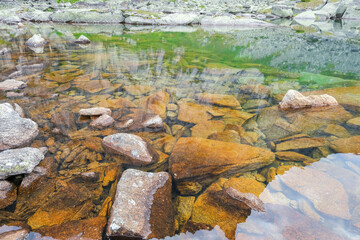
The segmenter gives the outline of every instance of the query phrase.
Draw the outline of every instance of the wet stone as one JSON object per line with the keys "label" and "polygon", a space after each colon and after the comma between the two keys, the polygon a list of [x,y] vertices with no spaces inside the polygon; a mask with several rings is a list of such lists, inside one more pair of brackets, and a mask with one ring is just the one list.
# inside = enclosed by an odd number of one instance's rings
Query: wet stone
{"label": "wet stone", "polygon": [[220,132],[224,130],[225,126],[224,122],[223,121],[213,120],[209,120],[211,121],[207,121],[196,124],[195,126],[191,128],[192,136],[193,137],[208,138],[208,136],[217,132]]}
{"label": "wet stone", "polygon": [[115,121],[114,120],[112,117],[106,114],[104,114],[99,117],[91,122],[90,125],[92,128],[101,129],[111,126]]}
{"label": "wet stone", "polygon": [[240,92],[248,94],[252,97],[256,98],[265,99],[263,98],[268,98],[270,94],[270,92],[269,88],[263,85],[245,85],[240,87]]}
{"label": "wet stone", "polygon": [[138,136],[132,134],[122,133],[112,135],[108,136],[103,139],[102,144],[106,152],[110,154],[120,155],[130,160],[132,164],[137,165],[148,165],[154,163],[158,161],[158,155],[152,147],[145,140]]}
{"label": "wet stone", "polygon": [[25,45],[29,47],[40,47],[46,44],[45,38],[44,40],[41,36],[41,35],[38,34],[34,34],[31,38],[26,41]]}
{"label": "wet stone", "polygon": [[151,86],[143,85],[131,85],[129,86],[124,86],[123,88],[128,94],[136,96],[140,95],[144,95],[155,90],[155,88]]}
{"label": "wet stone", "polygon": [[342,138],[346,138],[351,136],[349,132],[343,127],[339,125],[333,124],[329,124],[323,131],[324,133],[338,137]]}
{"label": "wet stone", "polygon": [[16,80],[10,79],[0,82],[0,91],[11,91],[26,88],[27,86],[28,85],[24,82]]}
{"label": "wet stone", "polygon": [[326,143],[324,139],[320,138],[298,138],[300,139],[296,139],[282,142],[276,145],[276,151],[280,151],[295,150],[312,148],[324,146]]}
{"label": "wet stone", "polygon": [[3,233],[0,234],[0,239],[5,240],[15,240],[13,239],[20,240],[26,240],[29,232],[29,230],[25,229],[19,229],[17,230],[13,230]]}
{"label": "wet stone", "polygon": [[11,205],[16,199],[17,195],[17,190],[14,184],[10,183],[10,182],[2,180],[0,180],[0,209],[6,208],[6,207]]}
{"label": "wet stone", "polygon": [[118,184],[114,202],[108,222],[108,226],[106,232],[107,236],[112,237],[119,236],[149,238],[162,238],[174,234],[172,203],[171,200],[171,178],[169,174],[165,172],[155,173],[148,173],[133,169],[128,169],[123,174]]}
{"label": "wet stone", "polygon": [[221,106],[230,107],[238,107],[241,105],[240,104],[236,98],[234,96],[230,95],[215,94],[205,93],[200,93],[196,95],[196,98],[199,102],[204,103]]}
{"label": "wet stone", "polygon": [[275,153],[276,159],[280,160],[281,161],[312,161],[313,159],[301,154],[294,152],[289,151],[285,151],[283,152],[277,152]]}
{"label": "wet stone", "polygon": [[81,109],[79,112],[80,115],[85,116],[100,116],[104,114],[110,115],[110,117],[112,112],[111,109],[102,107],[97,107],[95,108]]}
{"label": "wet stone", "polygon": [[360,117],[355,118],[351,119],[346,122],[347,125],[353,128],[360,128]]}
{"label": "wet stone", "polygon": [[356,136],[355,136],[348,138],[344,138],[332,141],[330,144],[330,148],[336,152],[341,153],[352,153],[356,154],[360,153],[360,135]]}
{"label": "wet stone", "polygon": [[244,109],[257,109],[267,107],[271,105],[265,100],[261,99],[251,99],[253,100],[248,100],[243,106]]}
{"label": "wet stone", "polygon": [[0,179],[4,179],[9,176],[27,173],[31,173],[36,166],[40,163],[40,161],[44,159],[44,153],[39,149],[26,147],[26,148],[6,150],[0,153]]}
{"label": "wet stone", "polygon": [[232,175],[236,173],[243,173],[252,170],[257,169],[270,164],[274,161],[274,155],[271,151],[242,144],[218,141],[200,138],[180,138],[177,142],[169,159],[170,170],[176,182],[185,181],[191,179],[196,179],[202,181],[210,181],[217,177],[221,176]]}
{"label": "wet stone", "polygon": [[77,239],[80,235],[82,239],[87,239],[91,240],[102,239],[102,234],[106,224],[106,217],[97,217],[93,218],[89,218],[81,220],[72,221],[61,224],[50,226],[40,228],[35,231],[41,235],[51,237],[55,239]]}
{"label": "wet stone", "polygon": [[140,103],[139,106],[141,106],[145,111],[158,115],[163,119],[167,118],[166,117],[166,108],[169,101],[169,94],[164,91],[160,91],[142,99],[140,99]]}
{"label": "wet stone", "polygon": [[287,174],[280,176],[280,180],[286,185],[295,191],[301,194],[309,199],[313,204],[316,209],[321,212],[328,215],[338,217],[344,219],[350,219],[351,215],[350,216],[348,201],[349,201],[348,196],[343,186],[339,181],[327,174],[318,170],[309,168],[304,169],[296,168],[292,168]]}
{"label": "wet stone", "polygon": [[177,196],[175,200],[174,206],[175,212],[175,230],[180,230],[186,223],[190,218],[192,213],[193,206],[195,201],[195,197],[193,196],[183,197],[185,196]]}
{"label": "wet stone", "polygon": [[295,109],[311,107],[320,107],[338,105],[338,103],[335,98],[331,96],[326,94],[322,95],[311,95],[306,97],[299,92],[295,90],[289,90],[279,104],[279,107],[284,110],[289,109]]}
{"label": "wet stone", "polygon": [[81,35],[76,41],[75,39],[75,43],[82,44],[89,44],[90,42],[90,40],[86,37],[83,35]]}

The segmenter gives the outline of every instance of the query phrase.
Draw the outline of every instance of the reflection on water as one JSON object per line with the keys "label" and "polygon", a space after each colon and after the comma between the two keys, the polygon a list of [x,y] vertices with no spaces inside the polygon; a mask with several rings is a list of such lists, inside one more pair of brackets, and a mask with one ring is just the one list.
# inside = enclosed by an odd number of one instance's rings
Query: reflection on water
{"label": "reflection on water", "polygon": [[[36,170],[29,175],[12,177],[8,179],[17,191],[14,199],[0,211],[0,225],[17,226],[31,230],[31,237],[39,240],[41,235],[61,239],[82,236],[91,239],[104,238],[106,224],[115,195],[118,181],[124,169],[133,168],[151,172],[168,171],[173,177],[172,193],[175,231],[165,239],[313,239],[357,239],[360,226],[360,164],[359,151],[360,69],[359,46],[354,39],[317,33],[300,33],[288,28],[233,31],[224,33],[210,29],[183,28],[177,31],[161,31],[119,26],[31,25],[20,31],[3,24],[1,28],[1,46],[12,50],[0,56],[0,80],[13,79],[26,83],[26,88],[0,91],[0,102],[16,103],[23,107],[25,114],[39,125],[39,136],[31,143],[32,147],[48,147],[49,152]],[[101,146],[102,138],[120,132],[130,132],[147,140],[158,156],[158,162],[146,166],[137,166],[123,158],[107,154]],[[289,89],[297,89],[306,95],[328,93],[337,99],[339,106],[283,111],[277,108],[278,103]],[[96,116],[79,116],[79,110],[92,107],[108,107],[115,122],[105,126],[93,124]],[[42,49],[28,49],[23,43],[34,33],[40,33],[49,43]],[[90,45],[77,45],[72,42],[83,33],[92,41]],[[1,234],[16,231],[17,227],[0,227]],[[261,211],[263,202],[266,212]]]}

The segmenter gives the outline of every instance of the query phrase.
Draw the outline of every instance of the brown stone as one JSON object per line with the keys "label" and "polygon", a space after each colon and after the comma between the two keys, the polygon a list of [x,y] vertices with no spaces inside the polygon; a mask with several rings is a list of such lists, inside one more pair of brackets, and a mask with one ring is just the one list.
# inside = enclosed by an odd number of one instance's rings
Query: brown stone
{"label": "brown stone", "polygon": [[215,120],[208,120],[210,121],[205,121],[197,124],[193,127],[192,128],[191,127],[192,137],[207,138],[208,138],[208,136],[214,133],[223,131],[225,127],[225,125],[223,121]]}
{"label": "brown stone", "polygon": [[238,107],[241,105],[240,104],[236,98],[234,96],[230,95],[215,94],[205,93],[198,93],[200,94],[196,94],[196,98],[199,102],[204,103],[221,106],[230,107]]}
{"label": "brown stone", "polygon": [[35,231],[41,235],[51,237],[55,239],[78,239],[81,235],[81,239],[94,240],[102,239],[102,234],[106,224],[106,217],[97,217],[93,218],[90,218],[82,220],[72,221],[61,224],[45,227],[40,228]]}
{"label": "brown stone", "polygon": [[95,93],[99,92],[103,90],[113,90],[117,88],[121,87],[121,84],[116,85],[112,85],[110,81],[102,79],[103,80],[94,80],[83,82],[76,82],[76,86],[80,89],[91,93]]}
{"label": "brown stone", "polygon": [[322,138],[297,138],[299,139],[290,140],[282,142],[276,145],[276,150],[277,152],[282,151],[292,150],[303,149],[318,147],[320,147],[325,145],[325,140]]}
{"label": "brown stone", "polygon": [[177,181],[183,181],[188,179],[209,180],[214,177],[230,175],[237,173],[244,173],[244,172],[260,168],[269,164],[274,161],[274,155],[271,151],[246,145],[199,138],[194,138],[180,138],[176,144],[170,158],[170,170],[176,182]]}
{"label": "brown stone", "polygon": [[181,182],[176,185],[179,192],[183,195],[195,195],[201,191],[203,187],[202,185],[197,182],[192,182],[184,181],[186,182]]}
{"label": "brown stone", "polygon": [[224,130],[226,131],[214,133],[208,136],[208,139],[210,139],[214,140],[227,142],[240,143],[240,136],[238,132],[233,130]]}
{"label": "brown stone", "polygon": [[339,153],[352,153],[356,154],[360,153],[360,135],[356,136],[355,136],[348,138],[339,139],[331,142],[330,144],[330,148]]}
{"label": "brown stone", "polygon": [[207,111],[206,107],[200,104],[189,102],[179,101],[181,102],[178,102],[179,109],[178,120],[185,122],[194,123],[200,123],[208,120],[212,117]]}
{"label": "brown stone", "polygon": [[3,180],[1,180],[0,183],[0,209],[6,208],[6,207],[11,205],[16,200],[17,196],[17,189],[15,185],[7,181]]}
{"label": "brown stone", "polygon": [[150,92],[155,90],[155,88],[151,86],[143,85],[132,85],[128,86],[124,86],[123,88],[128,94],[136,96],[140,95],[144,95]]}
{"label": "brown stone", "polygon": [[101,100],[98,104],[97,102],[97,106],[106,108],[117,109],[134,108],[137,106],[132,102],[129,100],[125,98],[121,98],[111,99],[108,98],[108,99]]}
{"label": "brown stone", "polygon": [[[334,124],[330,124],[322,131],[327,134],[336,136],[337,137],[344,138],[349,137],[351,136],[347,130],[343,127],[339,125]],[[350,121],[349,119],[348,123]]]}
{"label": "brown stone", "polygon": [[104,114],[111,116],[112,111],[110,110],[112,109],[101,107],[93,107],[95,108],[81,109],[80,108],[79,114],[83,116],[100,116]]}
{"label": "brown stone", "polygon": [[191,217],[193,206],[195,202],[195,197],[193,196],[185,197],[181,196],[177,196],[174,203],[175,214],[175,230],[181,230],[181,229]]}
{"label": "brown stone", "polygon": [[29,231],[28,229],[21,229],[17,230],[14,230],[3,233],[0,234],[0,239],[3,240],[26,240],[28,235]]}
{"label": "brown stone", "polygon": [[281,176],[280,177],[281,182],[285,184],[289,187],[294,190],[306,197],[311,201],[316,209],[321,212],[328,215],[345,219],[350,219],[351,216],[349,212],[348,200],[348,196],[343,186],[339,181],[327,174],[318,170],[310,168],[303,169],[297,168],[292,168],[288,173]]}
{"label": "brown stone", "polygon": [[290,112],[286,114],[286,118],[297,128],[303,133],[310,134],[317,131],[322,128],[324,128],[330,124],[342,124],[353,117],[351,113],[347,112],[342,106],[339,105],[335,106],[315,108],[311,108],[294,111]]}
{"label": "brown stone", "polygon": [[254,97],[257,98],[265,98],[269,97],[270,93],[270,92],[269,88],[263,85],[245,85],[240,87],[240,91],[244,93],[249,94]]}
{"label": "brown stone", "polygon": [[106,114],[104,114],[99,117],[91,122],[90,125],[93,128],[98,129],[102,129],[110,126],[115,122],[113,118],[110,116]]}
{"label": "brown stone", "polygon": [[166,117],[166,111],[167,105],[169,102],[169,95],[167,92],[163,91],[159,91],[151,95],[140,100],[139,106],[143,108],[145,111],[158,115],[163,119],[167,118]]}
{"label": "brown stone", "polygon": [[347,121],[346,124],[351,127],[356,128],[360,128],[360,117],[356,117],[358,118],[354,118]]}
{"label": "brown stone", "polygon": [[246,218],[249,214],[249,210],[240,209],[234,200],[228,196],[226,194],[223,190],[223,185],[226,180],[224,179],[219,179],[219,180],[206,189],[206,191],[199,196],[196,200],[194,205],[192,214],[191,221],[195,223],[207,225],[214,227],[217,225],[224,231],[226,236],[230,239],[234,239],[236,230],[237,223],[245,222]]}
{"label": "brown stone", "polygon": [[159,160],[159,156],[149,143],[142,138],[138,136],[131,134],[122,133],[118,133],[105,137],[102,142],[104,149],[107,153],[112,154],[119,155],[126,158],[130,160],[132,164],[141,166],[150,164],[155,163]]}
{"label": "brown stone", "polygon": [[107,236],[113,237],[118,236],[150,238],[162,238],[174,234],[174,230],[173,213],[171,197],[171,178],[169,174],[165,172],[155,173],[148,173],[133,169],[128,169],[123,174],[118,184],[114,203],[112,207],[107,229]]}
{"label": "brown stone", "polygon": [[282,152],[277,152],[275,153],[276,159],[280,160],[281,161],[296,161],[294,162],[301,161],[312,161],[313,159],[301,154],[294,152],[289,151],[286,151]]}
{"label": "brown stone", "polygon": [[89,149],[96,152],[103,152],[103,149],[101,143],[102,143],[102,139],[98,137],[86,137],[82,144]]}

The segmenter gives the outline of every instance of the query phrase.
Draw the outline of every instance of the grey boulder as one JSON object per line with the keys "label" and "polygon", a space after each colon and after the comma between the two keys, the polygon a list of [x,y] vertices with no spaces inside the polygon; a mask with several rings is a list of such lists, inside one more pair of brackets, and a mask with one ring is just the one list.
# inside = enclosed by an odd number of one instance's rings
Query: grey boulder
{"label": "grey boulder", "polygon": [[36,166],[44,159],[44,155],[41,149],[26,147],[26,148],[6,150],[0,153],[0,179],[5,179],[10,176],[15,175],[31,173]]}

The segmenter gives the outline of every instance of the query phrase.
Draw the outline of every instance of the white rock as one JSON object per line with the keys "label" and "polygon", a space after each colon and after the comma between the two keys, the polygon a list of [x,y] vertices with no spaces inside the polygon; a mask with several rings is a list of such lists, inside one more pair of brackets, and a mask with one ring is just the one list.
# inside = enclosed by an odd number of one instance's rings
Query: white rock
{"label": "white rock", "polygon": [[2,82],[0,82],[0,91],[10,91],[20,89],[27,87],[27,84],[21,81],[18,81],[13,79],[9,79]]}
{"label": "white rock", "polygon": [[326,94],[322,95],[311,95],[307,97],[304,96],[299,92],[295,90],[289,90],[279,104],[280,109],[297,109],[311,107],[333,106],[338,104],[337,100],[333,97],[329,95]]}
{"label": "white rock", "polygon": [[315,22],[316,18],[315,13],[312,11],[305,11],[307,12],[303,12],[294,17],[295,21],[304,26],[309,26],[313,24]]}
{"label": "white rock", "polygon": [[255,27],[271,27],[275,25],[260,20],[248,18],[238,18],[234,16],[206,16],[200,20],[200,24],[202,25],[211,26],[234,26]]}
{"label": "white rock", "polygon": [[167,15],[156,21],[158,24],[167,25],[184,25],[195,24],[199,22],[199,17],[197,14],[191,13],[173,13],[175,14],[171,14]]}
{"label": "white rock", "polygon": [[280,7],[278,6],[273,6],[271,9],[271,13],[282,18],[289,18],[293,16],[293,12],[291,8]]}
{"label": "white rock", "polygon": [[28,39],[26,43],[25,44],[25,45],[30,47],[37,48],[45,45],[46,43],[46,41],[42,38],[40,34],[35,34],[29,39]]}
{"label": "white rock", "polygon": [[81,35],[76,41],[75,39],[75,43],[82,44],[89,44],[91,42],[88,38],[83,35]]}

